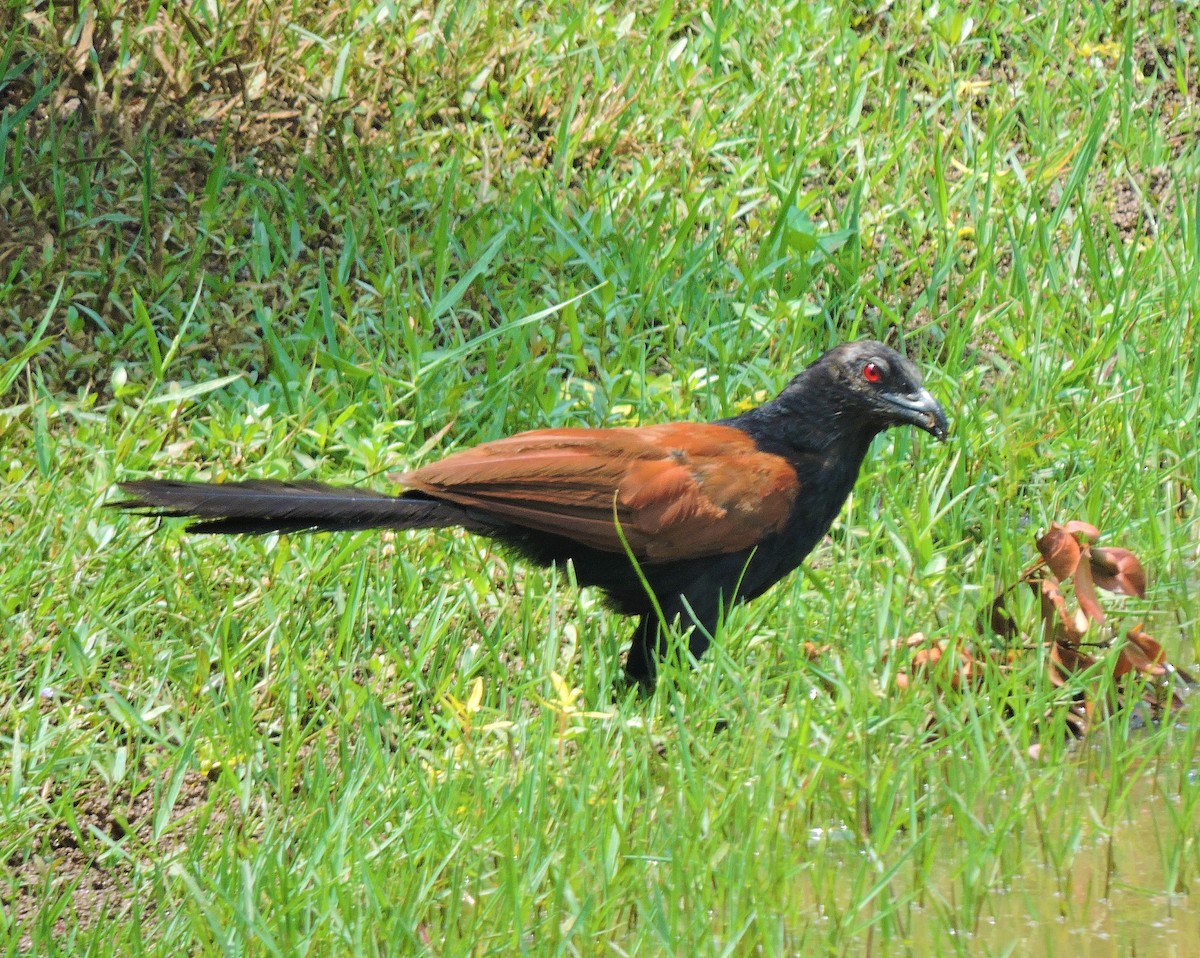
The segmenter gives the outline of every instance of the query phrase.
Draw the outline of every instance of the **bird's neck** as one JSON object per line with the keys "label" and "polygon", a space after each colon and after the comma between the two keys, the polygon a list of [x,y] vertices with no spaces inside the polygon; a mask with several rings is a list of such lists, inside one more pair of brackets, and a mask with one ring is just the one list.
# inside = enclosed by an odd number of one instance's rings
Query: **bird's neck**
{"label": "bird's neck", "polygon": [[751,435],[759,449],[785,458],[795,470],[799,486],[805,493],[797,503],[797,517],[807,529],[818,530],[818,537],[829,527],[853,488],[873,439],[882,430],[840,403],[841,392],[809,371],[797,378],[775,399],[729,422]]}
{"label": "bird's neck", "polygon": [[858,418],[843,406],[838,392],[816,378],[802,374],[774,399],[727,421],[750,435],[762,450],[780,455],[792,462],[835,459],[849,467],[855,476],[879,428],[875,424]]}
{"label": "bird's neck", "polygon": [[726,422],[750,434],[760,450],[784,457],[793,467],[800,492],[793,506],[787,528],[779,534],[775,553],[777,577],[798,565],[832,525],[854,486],[872,440],[878,431],[859,424],[856,429],[852,418],[822,403],[820,395],[804,406],[793,405],[790,395],[782,397]]}

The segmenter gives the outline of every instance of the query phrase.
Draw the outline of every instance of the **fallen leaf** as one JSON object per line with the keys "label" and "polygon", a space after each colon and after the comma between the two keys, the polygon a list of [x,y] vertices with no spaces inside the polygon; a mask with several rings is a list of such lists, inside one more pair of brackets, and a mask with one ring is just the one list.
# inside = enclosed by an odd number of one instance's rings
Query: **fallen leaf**
{"label": "fallen leaf", "polygon": [[1136,555],[1127,549],[1112,547],[1098,547],[1090,550],[1089,561],[1092,575],[1096,585],[1108,591],[1145,598],[1146,577],[1142,566]]}
{"label": "fallen leaf", "polygon": [[1057,581],[1051,575],[1030,584],[1040,596],[1043,627],[1046,641],[1064,641],[1070,644],[1078,644],[1087,630],[1089,623],[1087,616],[1079,609],[1073,613],[1068,610],[1065,599]]}
{"label": "fallen leaf", "polygon": [[[1089,619],[1099,624],[1104,622],[1105,614],[1097,595],[1094,587],[1090,561],[1086,562],[1081,561],[1077,565],[1072,580],[1074,586],[1075,594],[1081,610]],[[1091,551],[1085,545],[1082,550],[1085,555]]]}
{"label": "fallen leaf", "polygon": [[[1044,717],[1049,721],[1061,718],[1069,735],[1084,738],[1096,720],[1111,708],[1148,707],[1155,717],[1184,704],[1185,696],[1198,686],[1195,678],[1168,661],[1162,646],[1138,625],[1127,631],[1110,662],[1116,680],[1134,673],[1147,676],[1147,682],[1118,681],[1112,695],[1098,698],[1089,691],[1092,683],[1070,682],[1071,678],[1097,665],[1099,660],[1083,649],[1095,646],[1107,649],[1118,630],[1106,630],[1100,641],[1082,642],[1094,624],[1104,623],[1106,615],[1096,589],[1145,598],[1146,574],[1136,554],[1124,548],[1090,546],[1100,533],[1091,523],[1075,520],[1062,524],[1054,522],[1036,542],[1041,559],[1022,572],[1013,585],[997,587],[985,623],[981,614],[978,629],[982,636],[990,623],[991,630],[1005,639],[1020,638],[1035,630],[1022,629],[1009,605],[1009,593],[1023,583],[1039,598],[1043,653],[1049,658],[1048,678],[1064,697]],[[1027,644],[1000,654],[976,653],[950,647],[945,641],[928,644],[919,632],[908,640],[897,640],[895,647],[908,649],[910,669],[899,673],[898,684],[905,688],[937,667],[953,687],[980,675],[980,663],[990,659],[1001,666],[1030,650]],[[1069,604],[1062,583],[1070,581],[1078,604]],[[1044,757],[1039,745],[1029,749],[1032,760]],[[941,661],[956,651],[960,661],[953,663]]]}
{"label": "fallen leaf", "polygon": [[1079,541],[1064,528],[1057,523],[1052,523],[1049,530],[1042,536],[1036,540],[1036,546],[1056,579],[1063,580],[1070,578],[1074,573],[1079,563],[1082,553]]}
{"label": "fallen leaf", "polygon": [[75,72],[81,75],[84,73],[94,49],[94,36],[96,20],[96,16],[93,11],[90,16],[85,14],[79,37],[74,49],[73,65]]}
{"label": "fallen leaf", "polygon": [[949,687],[956,690],[980,677],[980,669],[977,658],[968,650],[948,640],[929,641],[923,632],[918,632],[905,639],[897,639],[892,645],[897,652],[911,652],[907,669],[897,671],[894,681],[899,689],[909,689],[917,678],[926,679],[935,674],[935,669],[947,654],[957,653],[958,663],[953,667],[942,667]]}
{"label": "fallen leaf", "polygon": [[1052,666],[1050,672],[1052,683],[1057,687],[1061,687],[1071,675],[1084,670],[1095,664],[1096,660],[1082,651],[1075,645],[1060,641],[1056,641],[1051,644],[1050,653],[1050,659]]}
{"label": "fallen leaf", "polygon": [[1159,643],[1142,630],[1142,626],[1140,622],[1126,633],[1126,644],[1122,647],[1120,658],[1127,661],[1133,669],[1143,673],[1158,676],[1165,676],[1168,672],[1165,651]]}

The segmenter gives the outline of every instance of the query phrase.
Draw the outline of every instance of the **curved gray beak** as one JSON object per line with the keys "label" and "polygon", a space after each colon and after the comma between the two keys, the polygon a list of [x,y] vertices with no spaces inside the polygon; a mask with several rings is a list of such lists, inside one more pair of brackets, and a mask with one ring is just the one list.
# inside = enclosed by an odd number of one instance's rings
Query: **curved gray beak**
{"label": "curved gray beak", "polygon": [[949,424],[944,410],[928,390],[923,388],[916,392],[904,394],[886,393],[883,397],[892,408],[900,421],[911,424],[929,433],[940,441],[946,440],[949,433]]}

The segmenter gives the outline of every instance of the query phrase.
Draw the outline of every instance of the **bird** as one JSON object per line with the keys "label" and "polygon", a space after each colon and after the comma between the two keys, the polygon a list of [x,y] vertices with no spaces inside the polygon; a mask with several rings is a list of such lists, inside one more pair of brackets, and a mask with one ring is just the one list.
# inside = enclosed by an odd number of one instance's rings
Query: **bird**
{"label": "bird", "polygon": [[145,478],[119,483],[126,497],[109,505],[146,516],[189,518],[188,533],[251,535],[321,531],[464,528],[539,566],[572,564],[577,585],[600,588],[612,610],[638,619],[624,663],[629,682],[652,691],[674,627],[684,634],[688,652],[697,661],[709,646],[728,608],[756,598],[798,567],[828,531],[852,491],[873,438],[890,427],[912,425],[943,442],[949,435],[948,418],[913,363],[882,342],[863,340],[835,345],[791,379],[775,398],[732,417],[713,422],[670,422],[629,427],[536,429],[483,443],[391,477],[404,489],[397,494],[309,481],[252,480],[222,483]]}

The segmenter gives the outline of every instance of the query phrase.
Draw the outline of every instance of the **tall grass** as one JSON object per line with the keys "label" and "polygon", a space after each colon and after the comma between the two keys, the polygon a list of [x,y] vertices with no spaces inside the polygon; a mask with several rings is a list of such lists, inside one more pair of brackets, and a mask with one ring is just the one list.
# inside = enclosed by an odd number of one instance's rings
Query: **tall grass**
{"label": "tall grass", "polygon": [[[1151,595],[1124,603],[1186,665],[1200,654],[1196,599],[1198,160],[1195,14],[1183,6],[1104,3],[1035,13],[997,4],[502,6],[473,2],[265,6],[243,0],[224,5],[14,5],[0,50],[0,791],[6,954],[1116,954],[1183,949],[1196,938],[1198,731],[1188,711],[1159,723],[1119,712],[1073,743],[1042,661],[1019,651],[975,688],[951,692],[936,680],[899,693],[888,648],[896,636],[971,637],[996,588],[1030,562],[1034,533],[1054,519],[1085,518],[1147,561]],[[648,701],[621,688],[619,656],[631,626],[570,585],[571,570],[531,571],[469,536],[450,533],[201,540],[102,510],[117,480],[138,475],[303,477],[386,486],[385,474],[518,428],[717,418],[763,400],[834,340],[881,336],[909,352],[952,414],[949,446],[898,431],[880,442],[834,532],[801,573],[732,617],[699,670],[673,669]],[[1078,679],[1100,701],[1111,681],[1096,673]],[[834,647],[814,661],[805,642]]]}

